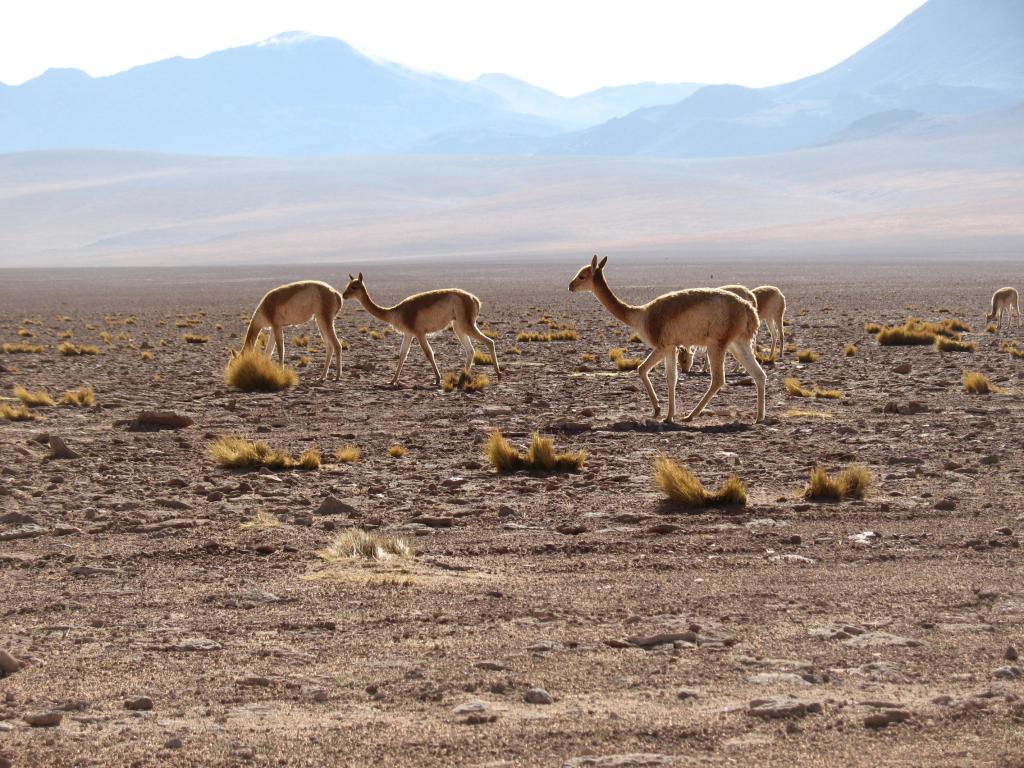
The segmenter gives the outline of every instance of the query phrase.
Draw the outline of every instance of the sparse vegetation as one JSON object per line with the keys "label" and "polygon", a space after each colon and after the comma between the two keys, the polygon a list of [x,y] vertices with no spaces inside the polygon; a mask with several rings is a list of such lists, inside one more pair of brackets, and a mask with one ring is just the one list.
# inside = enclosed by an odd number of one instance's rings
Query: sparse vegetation
{"label": "sparse vegetation", "polygon": [[305,334],[301,336],[296,336],[292,337],[292,342],[295,346],[304,348],[309,346],[310,340],[309,336]]}
{"label": "sparse vegetation", "polygon": [[996,387],[983,373],[974,371],[964,371],[962,381],[965,392],[972,394],[988,394],[1000,392],[1000,388]]}
{"label": "sparse vegetation", "polygon": [[241,524],[241,528],[246,529],[267,529],[280,526],[280,522],[275,516],[261,509],[256,511],[252,518]]}
{"label": "sparse vegetation", "polygon": [[827,399],[841,399],[844,395],[843,391],[835,389],[831,390],[824,390],[813,384],[810,389],[803,387],[797,378],[789,377],[784,380],[784,387],[789,394],[796,397]]}
{"label": "sparse vegetation", "polygon": [[641,358],[637,358],[627,357],[625,349],[619,348],[611,348],[608,353],[609,359],[615,363],[617,369],[621,371],[627,371],[637,369],[643,361]]}
{"label": "sparse vegetation", "polygon": [[708,491],[696,475],[670,458],[663,455],[654,461],[654,480],[657,485],[673,503],[688,508],[703,508],[711,506],[744,506],[747,500],[745,484],[735,475],[730,475],[718,490],[713,493]]}
{"label": "sparse vegetation", "polygon": [[530,446],[524,455],[501,434],[500,430],[495,430],[491,435],[485,447],[485,454],[490,463],[500,472],[504,473],[520,471],[559,472],[575,472],[582,469],[587,459],[587,453],[583,450],[573,453],[556,451],[552,439],[534,433]]}
{"label": "sparse vegetation", "polygon": [[297,459],[278,449],[272,448],[262,441],[256,442],[239,437],[219,437],[208,446],[209,453],[222,467],[234,469],[252,469],[264,467],[274,470],[303,469],[312,470],[320,467],[320,453],[314,449],[307,450]]}
{"label": "sparse vegetation", "polygon": [[855,344],[850,343],[844,346],[844,356],[849,357],[855,356],[858,350]]}
{"label": "sparse vegetation", "polygon": [[43,352],[44,347],[41,345],[35,345],[21,342],[23,343],[4,343],[2,349],[5,354],[28,354],[33,353],[35,354]]}
{"label": "sparse vegetation", "polygon": [[809,349],[798,349],[797,356],[798,361],[802,363],[812,363],[818,360],[820,356],[815,350],[807,348]]}
{"label": "sparse vegetation", "polygon": [[492,365],[493,363],[491,356],[478,350],[475,349],[473,357],[474,364],[485,365]]}
{"label": "sparse vegetation", "polygon": [[396,443],[389,446],[388,451],[389,456],[396,458],[400,458],[405,456],[408,452],[406,448],[400,444]]}
{"label": "sparse vegetation", "polygon": [[14,406],[7,403],[0,403],[0,419],[11,421],[28,421],[35,420],[39,417],[29,410],[24,403]]}
{"label": "sparse vegetation", "polygon": [[584,353],[580,355],[580,363],[591,363],[596,362],[596,356],[592,354],[588,353]]}
{"label": "sparse vegetation", "polygon": [[789,409],[783,415],[787,418],[809,418],[825,420],[832,419],[833,417],[831,413],[820,411],[814,411],[795,409]]}
{"label": "sparse vegetation", "polygon": [[993,334],[997,332],[998,328],[997,324],[993,323],[988,323],[985,328],[985,332],[989,334]]}
{"label": "sparse vegetation", "polygon": [[937,336],[935,340],[935,347],[938,352],[974,352],[976,349],[976,344],[973,342],[965,342],[952,339],[942,336]]}
{"label": "sparse vegetation", "polygon": [[348,445],[337,449],[334,455],[339,462],[346,463],[354,463],[359,461],[361,457],[361,451],[359,447],[354,445]]}
{"label": "sparse vegetation", "polygon": [[34,338],[36,334],[24,328],[19,328],[17,332],[17,336],[24,338]]}
{"label": "sparse vegetation", "polygon": [[38,389],[33,392],[21,386],[14,387],[13,395],[27,407],[50,407],[56,404],[52,397],[43,389]]}
{"label": "sparse vegetation", "polygon": [[258,391],[267,392],[280,390],[294,386],[298,381],[297,375],[292,369],[282,366],[254,349],[244,351],[233,358],[226,367],[224,377],[228,385],[247,392]]}
{"label": "sparse vegetation", "polygon": [[62,405],[67,405],[75,407],[90,407],[96,404],[95,394],[93,388],[89,386],[84,386],[77,389],[64,392],[58,402]]}
{"label": "sparse vegetation", "polygon": [[187,343],[194,344],[203,344],[208,343],[209,337],[205,336],[190,334],[183,334],[181,338]]}
{"label": "sparse vegetation", "polygon": [[69,342],[65,342],[59,345],[58,350],[61,355],[68,356],[95,355],[99,354],[99,348],[95,346],[84,345],[80,346]]}
{"label": "sparse vegetation", "polygon": [[148,351],[143,351],[141,354],[141,358],[144,360],[150,360],[154,357],[153,356],[152,352]]}
{"label": "sparse vegetation", "polygon": [[308,366],[311,362],[311,358],[307,356],[303,356],[296,362],[296,367],[302,368]]}
{"label": "sparse vegetation", "polygon": [[411,542],[403,538],[390,537],[380,533],[359,528],[351,528],[342,533],[323,549],[316,552],[320,558],[328,562],[344,561],[351,558],[381,561],[393,558],[410,559],[415,556],[415,549]]}
{"label": "sparse vegetation", "polygon": [[1020,347],[1017,341],[1010,341],[1008,342],[1004,342],[1000,349],[1004,352],[1008,354],[1013,358],[1020,359],[1024,358],[1024,348]]}
{"label": "sparse vegetation", "polygon": [[961,321],[953,318],[937,322],[928,322],[915,318],[908,318],[902,326],[888,326],[880,329],[876,334],[876,339],[881,346],[896,346],[931,345],[936,342],[937,337],[943,337],[959,342],[961,332],[970,332],[970,327]]}
{"label": "sparse vegetation", "polygon": [[867,493],[873,480],[871,471],[863,465],[853,465],[841,471],[833,478],[824,468],[818,465],[811,470],[809,483],[803,493],[804,497],[810,500],[821,501],[838,501],[849,498],[863,499]]}
{"label": "sparse vegetation", "polygon": [[547,332],[528,332],[526,331],[518,333],[515,340],[517,342],[545,342],[578,340],[578,332],[574,329],[568,329],[555,330]]}
{"label": "sparse vegetation", "polygon": [[458,389],[463,391],[472,392],[483,391],[490,383],[488,376],[482,374],[474,375],[467,373],[464,369],[457,373],[453,372],[446,372],[442,380],[442,389],[446,392],[450,392]]}

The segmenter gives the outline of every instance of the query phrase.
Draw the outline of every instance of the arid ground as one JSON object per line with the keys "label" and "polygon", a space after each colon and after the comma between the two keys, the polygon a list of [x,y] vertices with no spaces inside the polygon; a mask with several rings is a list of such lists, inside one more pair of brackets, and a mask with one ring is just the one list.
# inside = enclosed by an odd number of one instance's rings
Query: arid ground
{"label": "arid ground", "polygon": [[[566,292],[576,263],[426,264],[199,270],[8,271],[0,275],[0,342],[43,346],[42,352],[0,355],[0,394],[11,399],[15,385],[59,394],[90,384],[97,404],[35,408],[36,421],[0,422],[0,647],[25,664],[0,680],[0,764],[18,766],[280,765],[285,766],[1024,765],[1024,584],[1020,544],[1024,521],[1024,361],[1000,349],[1024,330],[986,334],[982,314],[995,287],[1024,283],[1021,263],[790,264],[661,262],[637,265],[613,254],[606,271],[612,287],[634,302],[685,286],[775,283],[788,295],[788,342],[821,356],[801,365],[792,350],[769,371],[768,421],[753,427],[754,389],[737,373],[697,421],[666,430],[654,421],[635,372],[617,373],[607,350],[644,351],[591,295]],[[351,303],[336,326],[347,343],[342,381],[317,382],[324,351],[312,326],[287,332],[286,352],[303,381],[286,393],[246,395],[223,384],[222,369],[260,295],[275,284],[306,276],[339,286],[358,267],[376,299],[390,303],[413,291],[456,284],[482,297],[482,325],[495,333],[505,373],[481,393],[439,392],[418,349],[412,350],[400,388],[388,387],[400,341]],[[484,442],[495,427],[522,447],[536,430],[590,456],[579,474],[498,475],[482,457]],[[734,473],[749,485],[746,508],[686,512],[665,503],[652,478],[652,461],[663,454],[677,459],[713,488]],[[246,435],[295,454],[315,446],[325,455],[319,471],[237,472],[215,466],[207,444],[222,435]],[[879,347],[863,323],[900,323],[908,317],[965,320],[977,351],[943,355],[931,347]],[[414,559],[325,561],[317,553],[353,525],[412,541]],[[832,472],[858,462],[871,468],[875,482],[865,499],[821,504],[801,497],[811,467],[820,463]],[[142,410],[188,415],[191,427],[137,432],[130,423]],[[578,329],[576,341],[516,343],[517,332],[549,330],[541,318]],[[836,400],[793,398],[782,387],[788,376],[845,394]],[[963,369],[984,372],[1002,393],[969,395],[960,384]],[[709,381],[697,372],[679,382],[679,409],[685,414]],[[443,370],[454,370],[463,357],[452,334],[433,342]],[[98,346],[97,355],[63,356],[63,342]],[[332,454],[346,444],[360,447],[360,461],[341,464]],[[49,458],[54,435],[78,458]]]}

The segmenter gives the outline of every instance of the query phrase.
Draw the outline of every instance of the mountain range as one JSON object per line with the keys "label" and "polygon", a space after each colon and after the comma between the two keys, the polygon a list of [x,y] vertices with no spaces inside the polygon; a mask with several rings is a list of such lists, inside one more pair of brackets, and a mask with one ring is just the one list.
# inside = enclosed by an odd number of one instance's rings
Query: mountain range
{"label": "mountain range", "polygon": [[488,74],[467,82],[371,58],[340,40],[294,32],[194,59],[172,58],[96,79],[79,70],[53,69],[19,86],[0,86],[0,152],[57,149],[125,150],[207,155],[292,156],[411,154],[650,156],[698,158],[764,154],[878,135],[927,116],[962,115],[1004,108],[1024,99],[1024,3],[1019,0],[930,0],[875,42],[829,70],[795,82],[757,90],[736,85],[640,84],[603,89],[568,99],[506,75]]}

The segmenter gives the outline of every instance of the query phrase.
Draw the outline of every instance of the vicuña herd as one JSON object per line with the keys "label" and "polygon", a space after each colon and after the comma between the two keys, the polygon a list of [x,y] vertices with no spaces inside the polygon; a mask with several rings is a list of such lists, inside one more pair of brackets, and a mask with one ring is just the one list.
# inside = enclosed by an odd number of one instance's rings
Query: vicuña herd
{"label": "vicu\u00f1a herd", "polygon": [[[698,349],[705,349],[712,382],[698,403],[683,420],[688,421],[699,415],[725,382],[725,354],[731,354],[753,380],[758,398],[755,423],[764,420],[766,377],[753,348],[761,322],[767,326],[772,342],[770,357],[783,354],[785,297],[777,287],[766,285],[751,290],[742,285],[687,289],[667,293],[639,306],[620,300],[609,286],[603,272],[608,259],[595,257],[569,283],[569,292],[592,292],[610,314],[631,328],[652,351],[637,369],[657,419],[662,411],[649,375],[658,364],[665,362],[668,393],[667,423],[675,418],[675,390],[680,368],[688,372]],[[497,374],[501,374],[494,342],[476,325],[482,302],[474,295],[454,287],[411,295],[390,308],[378,305],[369,296],[361,273],[350,280],[342,294],[319,280],[294,282],[271,290],[262,298],[252,316],[242,347],[243,351],[254,348],[261,332],[269,327],[275,343],[265,345],[268,357],[276,347],[280,361],[284,363],[284,327],[315,320],[328,352],[321,382],[327,377],[332,359],[336,358],[336,381],[342,373],[341,343],[335,332],[334,321],[345,299],[355,298],[371,316],[389,324],[404,336],[392,385],[397,385],[413,340],[417,340],[434,372],[436,386],[442,379],[427,336],[451,327],[467,353],[465,368],[468,373],[475,360],[474,340],[486,345]],[[1003,315],[1014,315],[1020,328],[1019,294],[1015,288],[1007,287],[994,292],[986,321],[1002,323]]]}

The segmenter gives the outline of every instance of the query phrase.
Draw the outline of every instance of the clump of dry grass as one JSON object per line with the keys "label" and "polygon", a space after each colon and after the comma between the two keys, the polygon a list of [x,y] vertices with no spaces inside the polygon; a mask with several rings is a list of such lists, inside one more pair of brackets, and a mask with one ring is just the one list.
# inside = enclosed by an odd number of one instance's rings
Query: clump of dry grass
{"label": "clump of dry grass", "polygon": [[973,342],[965,342],[953,339],[943,336],[936,336],[934,345],[936,350],[940,352],[974,352],[977,345]]}
{"label": "clump of dry grass", "polygon": [[985,332],[989,334],[993,334],[997,332],[998,328],[997,323],[988,323],[985,328]]}
{"label": "clump of dry grass", "polygon": [[529,448],[524,455],[501,434],[500,430],[495,430],[489,438],[485,448],[485,456],[498,471],[503,473],[521,471],[558,472],[575,472],[581,470],[585,464],[588,454],[583,450],[574,453],[556,451],[552,439],[534,433]]}
{"label": "clump of dry grass", "polygon": [[350,528],[338,536],[323,549],[315,553],[322,559],[328,562],[337,562],[349,559],[362,559],[378,561],[388,560],[392,558],[411,559],[415,556],[415,549],[412,543],[406,539],[387,536],[383,534],[358,528]]}
{"label": "clump of dry grass", "polygon": [[485,365],[493,365],[493,360],[490,355],[475,349],[473,357],[474,364]]}
{"label": "clump of dry grass", "polygon": [[654,461],[654,480],[657,485],[673,503],[688,508],[702,508],[712,506],[744,506],[747,500],[745,484],[735,475],[730,475],[718,490],[713,493],[706,489],[698,477],[672,459],[662,455]]}
{"label": "clump of dry grass", "polygon": [[575,329],[567,328],[548,332],[538,332],[526,331],[518,333],[515,339],[516,342],[546,342],[576,340],[578,339],[578,333]]}
{"label": "clump of dry grass", "polygon": [[348,445],[337,449],[334,455],[337,460],[343,463],[354,463],[359,461],[361,457],[361,451],[359,447],[354,445]]}
{"label": "clump of dry grass", "polygon": [[152,352],[148,351],[143,351],[141,354],[141,359],[146,360],[150,360],[154,357],[153,356]]}
{"label": "clump of dry grass", "polygon": [[388,449],[388,453],[390,457],[397,458],[401,458],[405,456],[409,451],[403,446],[397,443],[391,445]]}
{"label": "clump of dry grass", "polygon": [[1024,348],[1020,347],[1016,341],[1004,342],[1000,348],[1000,350],[1008,354],[1013,358],[1019,359],[1024,358]]}
{"label": "clump of dry grass", "polygon": [[77,389],[64,392],[58,401],[62,405],[67,405],[77,407],[90,407],[96,404],[95,394],[93,388],[89,386],[84,386]]}
{"label": "clump of dry grass", "polygon": [[797,378],[789,377],[784,380],[784,387],[789,394],[796,397],[827,399],[840,399],[845,396],[842,390],[824,390],[813,384],[810,389],[803,387]]}
{"label": "clump of dry grass", "polygon": [[815,411],[795,409],[789,409],[783,415],[787,418],[809,418],[825,420],[832,419],[833,417],[831,413],[820,411]]}
{"label": "clump of dry grass", "polygon": [[59,344],[58,351],[61,355],[68,356],[97,355],[100,351],[98,347],[89,345],[83,345],[79,346],[69,342]]}
{"label": "clump of dry grass", "polygon": [[589,363],[596,362],[596,356],[592,354],[588,353],[584,353],[580,355],[580,363]]}
{"label": "clump of dry grass", "polygon": [[804,490],[803,494],[806,499],[813,500],[837,501],[849,498],[863,499],[867,492],[873,480],[871,471],[863,465],[853,465],[841,471],[833,478],[820,464],[811,470],[809,483]]}
{"label": "clump of dry grass", "polygon": [[239,437],[219,437],[208,446],[209,453],[222,467],[234,469],[250,469],[265,467],[274,470],[302,469],[311,470],[320,468],[320,453],[314,449],[307,450],[297,460],[285,452],[271,447],[262,441],[256,442]]}
{"label": "clump of dry grass", "polygon": [[1001,392],[1000,388],[993,384],[985,375],[980,372],[964,371],[962,381],[965,392],[972,394],[987,394]]}
{"label": "clump of dry grass", "polygon": [[35,420],[39,417],[30,411],[24,403],[15,406],[5,403],[0,403],[0,419],[11,421],[30,421]]}
{"label": "clump of dry grass", "polygon": [[43,352],[44,347],[41,345],[36,345],[25,343],[4,343],[2,349],[5,354],[26,354],[39,353]]}
{"label": "clump of dry grass", "polygon": [[187,343],[194,344],[203,344],[208,343],[210,337],[192,334],[183,334],[181,338]]}
{"label": "clump of dry grass", "polygon": [[43,389],[38,389],[34,392],[30,391],[24,387],[18,386],[14,388],[13,395],[27,407],[38,407],[43,406],[50,407],[56,404],[52,397]]}
{"label": "clump of dry grass", "polygon": [[876,334],[876,339],[881,346],[933,345],[938,337],[945,337],[959,342],[961,332],[970,332],[970,327],[961,321],[953,318],[937,322],[928,322],[915,318],[908,318],[902,326],[888,326],[880,329]]}
{"label": "clump of dry grass", "polygon": [[302,368],[308,366],[311,362],[311,358],[307,356],[302,356],[296,363],[296,367]]}
{"label": "clump of dry grass", "polygon": [[883,326],[877,323],[873,322],[869,322],[864,324],[864,332],[871,334],[876,334],[880,332],[883,328]]}
{"label": "clump of dry grass", "polygon": [[262,509],[256,511],[251,519],[241,524],[240,528],[247,529],[267,529],[280,526],[280,522],[276,517]]}
{"label": "clump of dry grass", "polygon": [[446,392],[451,392],[457,389],[462,391],[471,392],[476,392],[483,391],[490,383],[488,376],[482,374],[474,375],[467,373],[464,369],[457,373],[453,372],[446,372],[442,380],[442,389]]}
{"label": "clump of dry grass", "polygon": [[849,357],[855,356],[858,350],[855,344],[850,343],[844,346],[844,356]]}
{"label": "clump of dry grass", "polygon": [[798,349],[797,356],[798,361],[802,363],[812,363],[818,360],[820,356],[819,353],[812,349],[806,348],[808,349]]}
{"label": "clump of dry grass", "polygon": [[24,338],[34,338],[36,334],[24,328],[19,328],[17,332],[18,336]]}
{"label": "clump of dry grass", "polygon": [[300,336],[296,336],[292,337],[292,342],[295,346],[302,347],[308,347],[310,342],[310,337],[306,334]]}
{"label": "clump of dry grass", "polygon": [[229,361],[224,373],[225,382],[229,385],[246,392],[259,391],[265,392],[276,391],[294,386],[298,381],[298,377],[292,369],[283,366],[253,349],[242,352]]}
{"label": "clump of dry grass", "polygon": [[640,366],[643,361],[641,358],[626,357],[626,350],[619,348],[611,348],[608,353],[609,359],[615,363],[617,369],[621,371],[626,371],[635,370]]}

